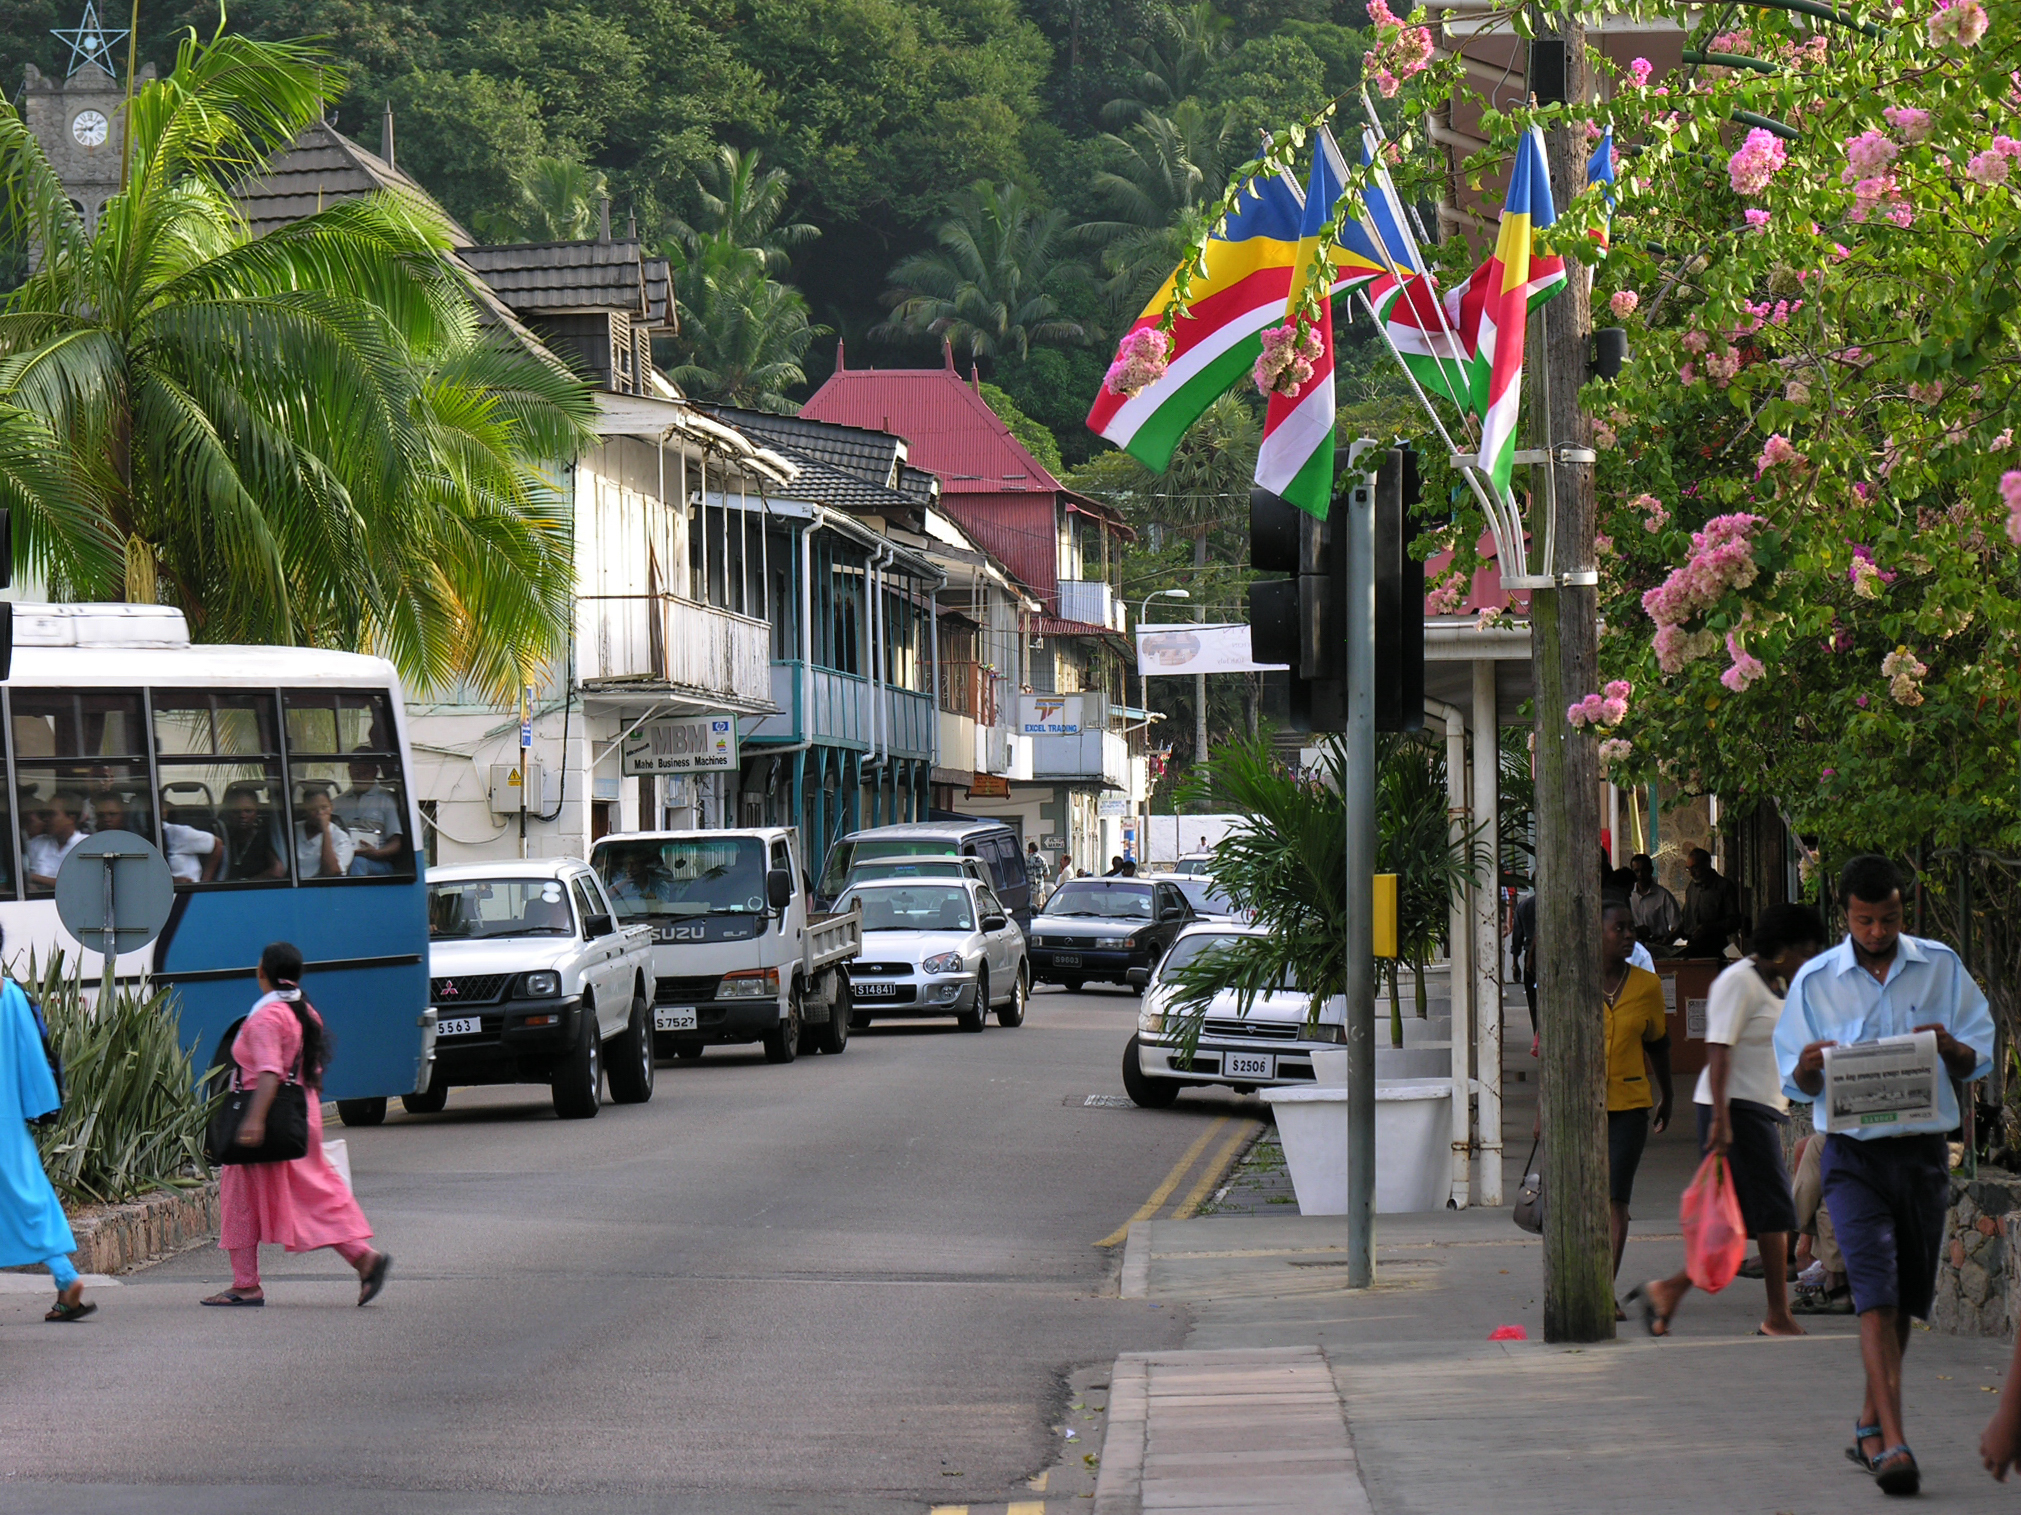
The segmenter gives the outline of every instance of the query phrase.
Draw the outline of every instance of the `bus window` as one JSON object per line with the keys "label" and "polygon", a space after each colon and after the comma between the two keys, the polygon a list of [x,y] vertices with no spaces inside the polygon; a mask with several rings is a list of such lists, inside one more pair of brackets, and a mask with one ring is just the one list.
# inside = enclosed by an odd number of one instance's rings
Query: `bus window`
{"label": "bus window", "polygon": [[12,729],[15,742],[23,866],[30,894],[45,895],[53,889],[57,869],[82,838],[94,830],[127,829],[152,838],[154,801],[149,787],[142,736],[141,698],[137,691],[66,691],[21,688],[11,695]]}
{"label": "bus window", "polygon": [[387,696],[382,692],[338,692],[297,690],[284,692],[289,760],[289,787],[296,811],[292,838],[298,878],[414,877],[414,854],[404,780],[394,741]]}
{"label": "bus window", "polygon": [[208,883],[285,879],[286,875],[277,720],[272,696],[255,692],[156,689],[151,699],[154,741],[157,758],[163,850],[177,889]]}

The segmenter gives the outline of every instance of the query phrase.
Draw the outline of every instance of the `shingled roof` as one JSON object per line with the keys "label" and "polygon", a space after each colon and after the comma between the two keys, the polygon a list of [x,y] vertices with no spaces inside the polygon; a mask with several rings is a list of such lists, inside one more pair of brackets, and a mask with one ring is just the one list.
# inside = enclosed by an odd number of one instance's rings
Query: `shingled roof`
{"label": "shingled roof", "polygon": [[789,448],[871,483],[888,488],[899,485],[905,449],[902,439],[888,432],[724,405],[703,404],[700,408],[751,436],[761,436],[770,444]]}
{"label": "shingled roof", "polygon": [[633,237],[622,239],[459,247],[458,254],[509,305],[524,317],[592,310],[624,310],[654,329],[670,329],[672,281],[668,260],[647,255],[643,243]]}
{"label": "shingled roof", "polygon": [[461,246],[476,241],[417,182],[393,165],[337,131],[328,121],[319,121],[306,128],[286,151],[273,157],[263,174],[242,184],[236,193],[256,236],[315,214],[331,201],[359,198],[380,191],[391,193],[437,224],[452,243]]}

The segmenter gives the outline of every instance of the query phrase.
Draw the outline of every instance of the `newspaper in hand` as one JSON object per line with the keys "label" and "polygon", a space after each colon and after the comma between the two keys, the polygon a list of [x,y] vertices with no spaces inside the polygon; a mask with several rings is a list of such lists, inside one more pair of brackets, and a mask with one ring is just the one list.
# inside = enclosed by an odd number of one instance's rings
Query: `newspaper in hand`
{"label": "newspaper in hand", "polygon": [[1830,1133],[1846,1133],[1879,1126],[1905,1126],[1937,1120],[1938,1079],[1945,1076],[1937,1054],[1935,1032],[1926,1030],[1871,1042],[1835,1046],[1824,1049],[1824,1090],[1813,1111],[1822,1116],[1821,1128]]}

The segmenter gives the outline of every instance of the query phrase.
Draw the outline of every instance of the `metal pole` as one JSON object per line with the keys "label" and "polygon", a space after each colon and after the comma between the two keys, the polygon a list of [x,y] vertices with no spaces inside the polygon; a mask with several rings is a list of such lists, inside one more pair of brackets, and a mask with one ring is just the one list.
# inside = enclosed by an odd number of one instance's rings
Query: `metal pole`
{"label": "metal pole", "polygon": [[1375,989],[1373,969],[1373,879],[1376,861],[1374,680],[1375,676],[1375,477],[1371,472],[1346,491],[1346,706],[1343,742],[1345,830],[1345,972],[1348,1132],[1347,1171],[1348,1287],[1370,1287],[1373,1282],[1373,1207],[1375,1184]]}

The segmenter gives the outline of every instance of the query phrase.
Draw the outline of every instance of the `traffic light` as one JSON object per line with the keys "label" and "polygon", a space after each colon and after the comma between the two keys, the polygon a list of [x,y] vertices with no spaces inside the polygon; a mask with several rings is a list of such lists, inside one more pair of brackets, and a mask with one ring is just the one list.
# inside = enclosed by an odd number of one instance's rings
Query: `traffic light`
{"label": "traffic light", "polygon": [[[1322,523],[1260,486],[1252,489],[1250,508],[1251,567],[1293,577],[1255,581],[1249,588],[1252,658],[1259,663],[1288,665],[1289,728],[1301,732],[1338,732],[1345,729],[1347,567],[1345,513],[1338,505]],[[1424,570],[1406,551],[1416,532],[1410,516],[1418,498],[1417,453],[1405,447],[1384,453],[1376,473],[1376,707],[1377,731],[1409,731],[1422,727],[1424,692],[1423,641]],[[1337,502],[1352,488],[1365,487],[1366,473],[1343,466],[1336,477]]]}

